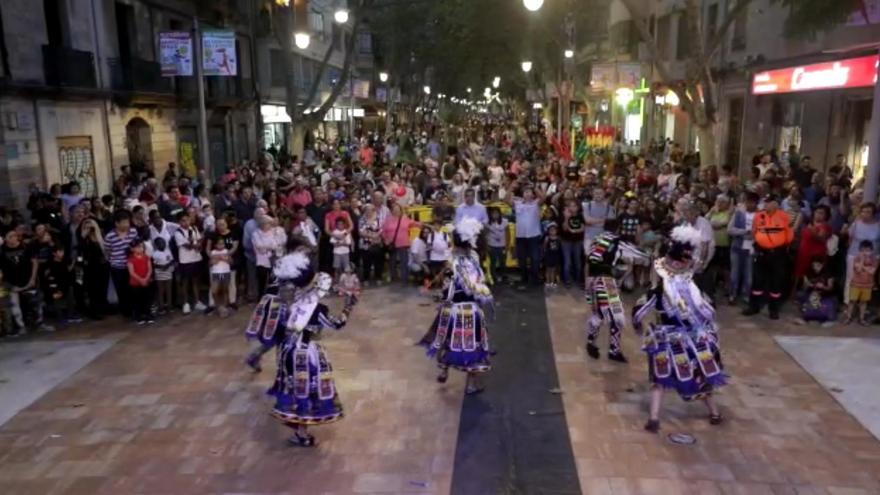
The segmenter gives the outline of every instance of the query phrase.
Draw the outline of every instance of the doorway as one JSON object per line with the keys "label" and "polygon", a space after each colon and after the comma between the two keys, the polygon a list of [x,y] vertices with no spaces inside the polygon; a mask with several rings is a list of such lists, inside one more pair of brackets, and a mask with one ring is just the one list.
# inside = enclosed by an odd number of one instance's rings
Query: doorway
{"label": "doorway", "polygon": [[210,169],[213,173],[213,177],[219,177],[223,175],[228,164],[226,142],[226,130],[224,125],[213,125],[208,128],[208,139],[209,149]]}
{"label": "doorway", "polygon": [[135,117],[126,124],[126,142],[128,150],[129,162],[132,172],[145,172],[154,170],[152,147],[152,132],[148,123],[143,119],[139,117]]}

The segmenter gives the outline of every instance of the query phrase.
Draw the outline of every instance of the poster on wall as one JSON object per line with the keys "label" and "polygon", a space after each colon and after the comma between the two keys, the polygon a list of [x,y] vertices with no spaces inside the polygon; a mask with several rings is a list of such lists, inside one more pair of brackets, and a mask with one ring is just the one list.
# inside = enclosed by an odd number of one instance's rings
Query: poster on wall
{"label": "poster on wall", "polygon": [[615,64],[612,63],[608,64],[593,64],[591,71],[590,85],[593,90],[603,90],[613,88],[616,84],[616,69]]}
{"label": "poster on wall", "polygon": [[203,58],[203,71],[205,76],[237,76],[237,69],[236,44],[235,33],[231,31],[205,31],[202,36]]}
{"label": "poster on wall", "polygon": [[190,32],[161,32],[159,35],[160,55],[161,73],[163,77],[186,76],[193,76],[193,51],[192,38]]}
{"label": "poster on wall", "polygon": [[78,181],[83,197],[92,197],[98,194],[97,188],[95,166],[93,156],[92,140],[90,136],[65,136],[56,139],[59,156],[59,162],[62,182]]}
{"label": "poster on wall", "polygon": [[180,170],[189,177],[196,177],[197,169],[195,162],[195,144],[188,142],[180,142],[179,147]]}

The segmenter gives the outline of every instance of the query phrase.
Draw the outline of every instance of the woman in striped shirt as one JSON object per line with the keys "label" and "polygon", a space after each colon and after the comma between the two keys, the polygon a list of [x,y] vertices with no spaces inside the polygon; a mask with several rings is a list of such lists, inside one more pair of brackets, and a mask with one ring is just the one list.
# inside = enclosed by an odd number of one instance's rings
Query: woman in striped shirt
{"label": "woman in striped shirt", "polygon": [[131,316],[131,305],[129,285],[128,258],[128,250],[134,240],[138,238],[137,231],[131,227],[131,213],[126,210],[118,210],[113,214],[114,228],[106,235],[104,240],[105,250],[110,266],[111,277],[117,294],[119,311],[123,316]]}

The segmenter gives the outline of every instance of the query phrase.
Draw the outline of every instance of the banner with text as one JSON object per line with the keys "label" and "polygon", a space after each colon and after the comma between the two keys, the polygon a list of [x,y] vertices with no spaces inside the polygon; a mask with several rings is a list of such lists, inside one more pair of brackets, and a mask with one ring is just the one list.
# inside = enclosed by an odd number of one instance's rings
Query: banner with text
{"label": "banner with text", "polygon": [[202,36],[203,58],[203,71],[205,76],[237,76],[237,69],[236,44],[235,33],[231,31],[205,31]]}
{"label": "banner with text", "polygon": [[161,73],[163,77],[186,76],[193,76],[193,54],[192,35],[188,32],[161,32],[159,35],[160,55]]}

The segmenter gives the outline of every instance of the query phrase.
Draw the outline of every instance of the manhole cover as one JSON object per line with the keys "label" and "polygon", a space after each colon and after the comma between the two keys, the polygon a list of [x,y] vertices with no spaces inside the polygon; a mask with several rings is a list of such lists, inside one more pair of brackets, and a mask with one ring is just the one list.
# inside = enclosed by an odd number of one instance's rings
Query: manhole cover
{"label": "manhole cover", "polygon": [[696,439],[691,435],[683,433],[674,433],[668,435],[667,439],[672,443],[680,445],[693,445],[696,443]]}

